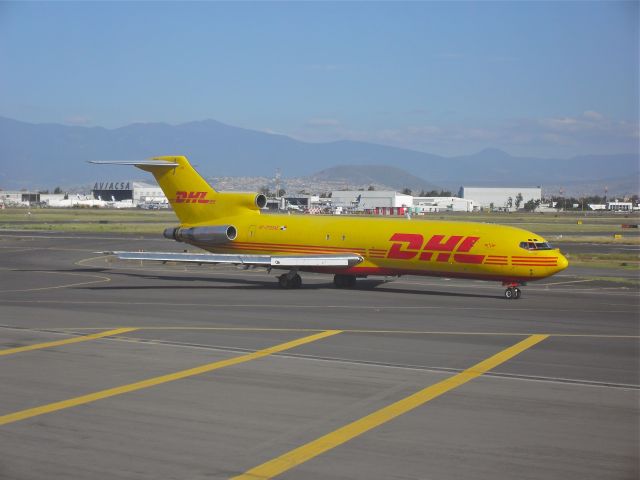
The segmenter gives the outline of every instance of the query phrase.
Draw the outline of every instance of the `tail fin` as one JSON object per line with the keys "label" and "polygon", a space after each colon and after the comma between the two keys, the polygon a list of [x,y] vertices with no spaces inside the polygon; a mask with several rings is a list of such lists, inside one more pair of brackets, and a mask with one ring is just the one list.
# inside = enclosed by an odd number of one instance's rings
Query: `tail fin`
{"label": "tail fin", "polygon": [[257,214],[266,203],[266,198],[262,195],[232,192],[226,193],[216,191],[196,172],[184,156],[159,156],[150,160],[123,162],[91,162],[95,163],[126,164],[135,166],[153,174],[180,221],[184,225],[196,225],[206,223],[220,218],[252,213]]}
{"label": "tail fin", "polygon": [[182,224],[197,224],[215,218],[214,210],[216,206],[218,193],[196,172],[184,156],[162,156],[154,157],[151,161],[135,165],[139,168],[152,173],[172,206],[178,218]]}

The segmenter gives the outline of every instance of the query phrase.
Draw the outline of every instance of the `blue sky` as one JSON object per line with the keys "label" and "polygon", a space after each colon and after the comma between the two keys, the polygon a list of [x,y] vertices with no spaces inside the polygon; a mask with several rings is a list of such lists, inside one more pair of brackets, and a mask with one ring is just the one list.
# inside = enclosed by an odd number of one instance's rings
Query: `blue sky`
{"label": "blue sky", "polygon": [[638,152],[638,48],[639,2],[234,2],[0,2],[0,115],[30,122],[49,122],[114,128],[136,122],[179,123],[210,118],[232,125],[288,135],[306,141],[361,140],[447,155],[471,153],[485,147],[499,147],[513,154],[568,157],[575,154]]}

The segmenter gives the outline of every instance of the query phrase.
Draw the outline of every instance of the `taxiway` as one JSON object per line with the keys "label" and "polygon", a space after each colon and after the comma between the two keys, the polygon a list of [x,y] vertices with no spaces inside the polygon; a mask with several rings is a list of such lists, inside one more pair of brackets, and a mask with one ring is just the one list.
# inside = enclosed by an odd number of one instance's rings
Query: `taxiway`
{"label": "taxiway", "polygon": [[138,479],[177,478],[388,479],[472,478],[629,479],[638,478],[640,369],[638,288],[622,284],[581,278],[574,270],[525,287],[522,300],[505,301],[499,284],[405,276],[392,282],[363,279],[354,290],[335,290],[329,276],[305,274],[301,290],[279,290],[274,273],[225,267],[164,265],[116,261],[94,252],[106,250],[180,250],[179,244],[137,236],[53,234],[0,234],[0,440],[2,447],[0,479]]}

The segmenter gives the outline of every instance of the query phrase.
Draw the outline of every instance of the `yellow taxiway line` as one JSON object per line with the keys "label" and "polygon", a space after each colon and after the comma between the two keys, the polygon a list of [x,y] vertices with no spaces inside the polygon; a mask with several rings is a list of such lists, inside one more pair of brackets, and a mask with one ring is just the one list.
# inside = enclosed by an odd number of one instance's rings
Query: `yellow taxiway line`
{"label": "yellow taxiway line", "polygon": [[178,380],[246,362],[264,357],[308,343],[341,333],[341,330],[329,330],[274,346],[248,354],[220,361],[215,362],[169,374],[160,376],[129,384],[104,390],[89,394],[0,416],[0,425],[4,425],[52,412],[89,403],[99,400],[151,387],[165,383]]}
{"label": "yellow taxiway line", "polygon": [[547,338],[547,335],[531,335],[531,336],[462,372],[437,383],[340,428],[306,444],[249,470],[243,474],[232,478],[232,480],[263,480],[270,479],[287,471],[370,430],[414,409],[435,398],[466,383],[496,367]]}
{"label": "yellow taxiway line", "polygon": [[137,330],[139,328],[120,328],[118,329],[105,331],[93,334],[87,335],[61,340],[42,343],[8,349],[0,350],[0,356],[10,355],[27,351],[37,350],[82,342],[88,341],[105,337],[112,336]]}

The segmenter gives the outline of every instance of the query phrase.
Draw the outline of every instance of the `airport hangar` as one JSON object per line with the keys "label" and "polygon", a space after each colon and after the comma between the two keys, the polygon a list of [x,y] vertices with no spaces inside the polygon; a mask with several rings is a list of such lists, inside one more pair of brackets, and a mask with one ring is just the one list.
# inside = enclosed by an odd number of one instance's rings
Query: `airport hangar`
{"label": "airport hangar", "polygon": [[418,215],[443,211],[466,212],[472,212],[477,209],[476,203],[472,198],[444,197],[425,197],[408,195],[391,190],[365,191],[353,190],[349,191],[332,191],[331,204],[334,209],[338,208],[348,211],[356,211],[379,215],[402,215],[409,213]]}
{"label": "airport hangar", "polygon": [[162,203],[168,203],[166,197],[160,187],[143,182],[129,181],[107,181],[105,182],[95,182],[92,191],[94,198],[99,198],[106,201],[114,200],[115,201],[132,200],[134,205],[153,202]]}
{"label": "airport hangar", "polygon": [[476,203],[477,207],[481,209],[505,209],[503,210],[517,209],[515,203],[519,194],[522,195],[522,201],[518,208],[522,208],[530,200],[542,202],[542,190],[540,186],[536,187],[523,187],[519,188],[513,187],[469,187],[461,186],[458,197],[466,199],[473,199]]}
{"label": "airport hangar", "polygon": [[[154,202],[159,203],[168,203],[166,197],[159,186],[142,182],[128,181],[108,181],[104,182],[95,182],[91,192],[93,198],[105,201],[116,201],[131,200],[134,206],[141,204]],[[46,193],[23,191],[0,191],[0,203],[23,205],[27,206],[42,203],[49,203],[65,199],[70,194],[64,193]]]}

